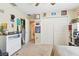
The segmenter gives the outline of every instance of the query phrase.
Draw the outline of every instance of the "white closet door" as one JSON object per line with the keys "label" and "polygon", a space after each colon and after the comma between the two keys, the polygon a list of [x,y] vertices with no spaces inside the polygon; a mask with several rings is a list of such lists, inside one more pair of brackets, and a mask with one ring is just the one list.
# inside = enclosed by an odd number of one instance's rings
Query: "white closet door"
{"label": "white closet door", "polygon": [[41,43],[44,44],[53,44],[53,25],[51,21],[47,20],[42,20],[41,23]]}
{"label": "white closet door", "polygon": [[49,44],[53,44],[53,41],[55,45],[64,45],[68,44],[68,21],[67,17],[63,17],[65,18],[51,18],[45,19],[41,21],[41,42],[44,43]]}
{"label": "white closet door", "polygon": [[67,34],[67,30],[66,32],[67,28],[66,27],[68,26],[63,23],[57,23],[60,25],[55,24],[54,27],[54,44],[57,45],[66,45],[67,43],[67,37],[68,39]]}
{"label": "white closet door", "polygon": [[64,17],[60,18],[49,18],[49,21],[51,21],[51,19],[54,26],[54,44],[57,45],[67,45],[68,43],[68,18],[67,17]]}

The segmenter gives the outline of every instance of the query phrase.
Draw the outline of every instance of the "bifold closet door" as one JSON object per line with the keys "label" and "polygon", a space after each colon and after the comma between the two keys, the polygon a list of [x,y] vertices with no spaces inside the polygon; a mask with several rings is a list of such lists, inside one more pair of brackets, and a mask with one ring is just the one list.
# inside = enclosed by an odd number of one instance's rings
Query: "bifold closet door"
{"label": "bifold closet door", "polygon": [[68,21],[67,17],[62,17],[64,18],[60,17],[62,18],[50,18],[42,20],[41,21],[41,43],[45,44],[43,43],[49,44],[62,45],[67,45],[68,43],[68,36],[69,38],[68,33]]}
{"label": "bifold closet door", "polygon": [[41,20],[41,43],[44,44],[53,44],[53,28],[54,30],[52,22],[48,20]]}
{"label": "bifold closet door", "polygon": [[68,44],[67,39],[68,41],[67,37],[68,38],[67,32],[68,28],[67,30],[67,25],[64,23],[60,23],[60,22],[56,24],[54,24],[54,44],[57,45],[67,45]]}
{"label": "bifold closet door", "polygon": [[52,22],[53,24],[53,26],[54,30],[53,28],[54,33],[53,31],[54,35],[53,33],[54,39],[54,45],[67,45],[68,43],[68,36],[69,38],[68,33],[68,18],[66,17],[62,17],[60,18],[49,18],[48,20]]}

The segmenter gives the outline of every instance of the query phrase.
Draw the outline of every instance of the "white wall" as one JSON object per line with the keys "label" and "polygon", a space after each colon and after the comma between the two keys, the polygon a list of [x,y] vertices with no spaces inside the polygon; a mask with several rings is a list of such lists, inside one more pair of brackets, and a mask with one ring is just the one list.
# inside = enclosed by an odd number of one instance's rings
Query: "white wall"
{"label": "white wall", "polygon": [[[50,36],[53,36],[53,34],[51,34],[52,32],[51,32],[51,29],[49,29],[49,28],[51,24],[55,24],[56,27],[55,28],[56,28],[60,26],[62,27],[62,25],[65,25],[66,27],[65,28],[66,28],[66,30],[63,30],[63,28],[62,29],[59,28],[60,30],[59,31],[61,31],[62,30],[65,31],[64,33],[66,33],[65,37],[67,38],[64,40],[61,39],[61,40],[59,40],[59,42],[55,40],[54,41],[56,41],[55,43],[57,43],[57,44],[61,44],[61,45],[67,45],[70,39],[69,40],[68,25],[69,25],[69,23],[71,21],[71,19],[73,19],[74,17],[73,16],[74,16],[73,14],[74,14],[74,11],[68,11],[68,14],[66,16],[61,16],[61,11],[56,11],[57,15],[54,15],[52,17],[51,12],[47,12],[47,16],[46,17],[43,17],[43,13],[40,14],[40,16],[41,18],[39,20],[41,20],[42,21],[42,27],[43,29],[41,30],[42,32],[40,33],[41,36],[40,37],[43,37],[41,39],[39,38],[38,42],[39,41],[39,43],[48,43],[48,44],[51,43],[50,41],[52,41],[53,44],[53,40],[54,38],[53,39],[49,40],[50,39]],[[45,26],[49,26],[47,27],[47,30],[50,30],[49,33],[47,33],[48,31],[45,31],[44,27],[45,28]],[[59,34],[57,34],[58,36],[57,37],[62,36],[63,39],[63,35],[61,34],[60,33],[63,33],[61,32],[59,33]],[[43,22],[44,22],[44,21],[47,23],[47,25],[44,24]],[[52,23],[51,23],[51,21],[48,20],[53,20]],[[49,38],[49,39],[45,39],[46,37]],[[58,33],[55,30],[54,32]],[[46,36],[46,34],[50,34]],[[58,18],[58,19],[55,19],[55,18]],[[49,21],[49,24],[48,24],[48,21]],[[60,20],[59,18],[61,18]],[[45,20],[47,20],[46,22]],[[55,20],[57,20],[57,22]],[[63,24],[61,24],[62,22]],[[59,26],[57,26],[59,24]],[[52,26],[51,28],[53,28]],[[42,32],[44,32],[43,34]],[[56,37],[55,39],[57,39]],[[62,19],[62,18],[64,18]],[[52,30],[53,31],[53,29]],[[55,35],[56,36],[56,34]],[[66,23],[67,22],[67,23]],[[50,23],[51,23],[51,24]],[[60,23],[60,24],[59,24]],[[64,23],[65,23],[65,24]],[[50,25],[49,24],[50,24]],[[44,26],[45,25],[45,26]],[[52,25],[53,26],[53,25]],[[58,31],[58,30],[57,31]],[[59,34],[60,34],[60,35]],[[52,38],[52,37],[51,37]],[[49,41],[49,42],[48,42]]]}
{"label": "white wall", "polygon": [[[74,10],[69,10],[67,11],[67,15],[63,16],[61,16],[61,10],[57,11],[55,11],[56,12],[56,15],[51,15],[51,12],[54,12],[54,11],[47,12],[45,13],[48,14],[44,17],[43,18],[43,13],[40,13],[40,19],[38,20],[46,20],[47,18],[58,18],[59,16],[59,18],[63,17],[67,17],[67,22],[69,22],[65,25],[68,27],[69,24],[71,20],[75,18],[75,14]],[[67,39],[66,41],[68,41],[66,42],[70,41],[69,37],[69,33],[67,28]],[[45,40],[43,40],[39,38],[40,39],[36,42],[39,43],[42,41],[40,40],[44,41],[42,42],[43,44]],[[41,33],[39,34],[35,35],[41,37]],[[64,21],[59,20],[62,22]],[[62,44],[64,44],[63,42]],[[49,20],[50,19],[48,19],[48,20]],[[57,24],[57,23],[56,22],[56,24]],[[44,38],[44,35],[43,36]],[[62,34],[62,36],[63,36],[63,35]],[[62,41],[62,40],[61,39],[61,41]],[[65,42],[65,44],[66,44],[66,43]]]}
{"label": "white wall", "polygon": [[[14,16],[17,17],[22,18],[26,20],[26,43],[29,39],[29,31],[28,33],[29,29],[29,23],[28,25],[29,21],[28,19],[27,19],[25,14],[20,11],[15,7],[7,3],[0,3],[0,9],[5,11],[3,12],[5,13],[1,13],[0,11],[0,23],[3,22],[7,22],[9,26],[10,15],[12,14],[16,15]],[[9,27],[8,30],[11,30]]]}
{"label": "white wall", "polygon": [[26,28],[26,38],[25,36],[26,40],[26,44],[27,44],[30,38],[29,39],[30,35],[29,37],[30,33],[30,31],[29,20],[26,20],[26,26],[25,24]]}

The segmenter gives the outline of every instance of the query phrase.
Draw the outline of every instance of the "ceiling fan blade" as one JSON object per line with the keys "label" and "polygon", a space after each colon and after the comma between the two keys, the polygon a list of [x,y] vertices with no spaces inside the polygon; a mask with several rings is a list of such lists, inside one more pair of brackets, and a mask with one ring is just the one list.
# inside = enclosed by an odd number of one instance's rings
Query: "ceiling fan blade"
{"label": "ceiling fan blade", "polygon": [[55,3],[51,3],[51,5],[55,5]]}
{"label": "ceiling fan blade", "polygon": [[41,3],[36,3],[35,6],[37,6]]}
{"label": "ceiling fan blade", "polygon": [[9,3],[13,6],[18,6],[14,3]]}

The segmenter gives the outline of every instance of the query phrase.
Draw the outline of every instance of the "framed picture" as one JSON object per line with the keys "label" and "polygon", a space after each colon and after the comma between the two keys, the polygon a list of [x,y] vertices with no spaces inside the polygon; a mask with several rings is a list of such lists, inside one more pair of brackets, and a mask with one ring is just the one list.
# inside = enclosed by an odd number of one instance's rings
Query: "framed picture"
{"label": "framed picture", "polygon": [[11,17],[10,21],[13,22],[14,22],[15,17],[16,16],[12,14]]}
{"label": "framed picture", "polygon": [[40,14],[36,14],[35,18],[38,19],[40,19]]}
{"label": "framed picture", "polygon": [[46,17],[47,14],[45,13],[43,13],[43,17]]}
{"label": "framed picture", "polygon": [[51,14],[52,16],[56,16],[56,12],[52,12]]}
{"label": "framed picture", "polygon": [[61,13],[61,15],[67,15],[67,10],[62,10]]}
{"label": "framed picture", "polygon": [[35,29],[35,33],[40,33],[41,31],[41,27],[40,26],[36,26]]}

